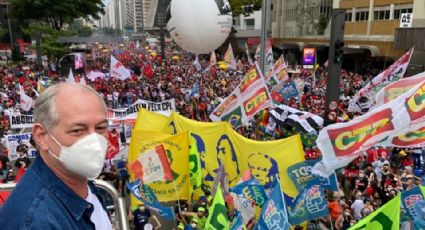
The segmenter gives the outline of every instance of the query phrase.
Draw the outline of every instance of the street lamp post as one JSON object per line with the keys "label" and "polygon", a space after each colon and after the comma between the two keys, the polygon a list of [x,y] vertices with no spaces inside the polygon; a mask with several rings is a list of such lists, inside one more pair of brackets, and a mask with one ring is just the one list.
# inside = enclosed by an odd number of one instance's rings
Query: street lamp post
{"label": "street lamp post", "polygon": [[267,32],[268,32],[269,16],[268,18],[270,7],[271,9],[271,1],[269,0],[262,0],[262,13],[261,32],[261,40],[260,47],[261,45],[260,54],[260,68],[263,73],[265,73],[265,46],[268,35]]}

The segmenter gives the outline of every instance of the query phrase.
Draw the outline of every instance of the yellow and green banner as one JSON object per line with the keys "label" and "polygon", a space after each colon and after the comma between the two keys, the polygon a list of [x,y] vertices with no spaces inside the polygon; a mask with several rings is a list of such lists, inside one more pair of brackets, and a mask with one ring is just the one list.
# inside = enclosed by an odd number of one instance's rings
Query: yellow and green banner
{"label": "yellow and green banner", "polygon": [[[256,141],[248,139],[233,130],[227,122],[201,122],[188,119],[176,113],[172,113],[170,118],[141,109],[135,126],[134,131],[145,130],[175,134],[187,131],[190,131],[191,145],[196,146],[196,150],[200,160],[200,164],[202,172],[202,181],[207,187],[211,187],[217,170],[220,164],[224,165],[228,181],[229,181],[229,187],[233,187],[237,183],[244,172],[249,169],[259,183],[267,188],[270,187],[274,179],[274,175],[279,174],[281,182],[282,190],[285,194],[291,197],[295,197],[298,193],[298,191],[286,172],[291,165],[304,161],[304,155],[301,140],[299,135],[295,135],[288,138],[274,141]],[[158,199],[162,200],[159,195]]]}
{"label": "yellow and green banner", "polygon": [[[161,181],[150,183],[148,185],[157,197],[159,201],[163,202],[172,201],[180,199],[185,200],[189,200],[189,164],[188,160],[189,156],[189,132],[182,132],[176,135],[171,135],[159,132],[134,130],[131,139],[128,160],[129,165],[133,162],[137,160],[138,156],[147,150],[155,148],[158,145],[163,145],[171,168],[174,181]],[[131,201],[132,206],[139,204],[140,202],[132,196]],[[134,173],[129,169],[130,179],[132,181],[136,180]]]}

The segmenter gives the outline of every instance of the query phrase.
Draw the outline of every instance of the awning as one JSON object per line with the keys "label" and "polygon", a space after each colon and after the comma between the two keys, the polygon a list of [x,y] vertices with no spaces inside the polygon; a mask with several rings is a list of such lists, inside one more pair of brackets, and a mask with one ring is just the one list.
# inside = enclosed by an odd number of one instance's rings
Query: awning
{"label": "awning", "polygon": [[260,44],[260,38],[258,37],[254,38],[249,38],[247,39],[247,43],[248,47],[250,47],[255,46]]}

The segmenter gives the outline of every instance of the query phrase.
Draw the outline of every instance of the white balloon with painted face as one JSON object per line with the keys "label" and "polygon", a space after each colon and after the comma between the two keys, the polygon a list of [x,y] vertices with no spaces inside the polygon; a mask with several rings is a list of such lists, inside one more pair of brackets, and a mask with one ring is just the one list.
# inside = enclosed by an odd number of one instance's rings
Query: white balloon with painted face
{"label": "white balloon with painted face", "polygon": [[231,31],[232,23],[232,13],[228,0],[172,0],[172,1],[167,12],[167,28],[172,38],[182,49],[195,54],[207,54],[216,49],[225,41]]}

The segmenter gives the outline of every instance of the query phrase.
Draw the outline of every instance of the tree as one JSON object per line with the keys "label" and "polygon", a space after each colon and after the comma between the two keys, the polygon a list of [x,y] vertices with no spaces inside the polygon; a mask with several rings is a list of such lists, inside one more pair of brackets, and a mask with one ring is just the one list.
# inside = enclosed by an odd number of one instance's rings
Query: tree
{"label": "tree", "polygon": [[245,9],[244,11],[245,6],[252,5],[252,10],[256,11],[261,9],[262,0],[229,0],[230,6],[231,4],[232,12],[234,17],[239,15],[245,13]]}
{"label": "tree", "polygon": [[93,31],[91,27],[87,26],[82,26],[82,27],[78,29],[78,35],[82,37],[90,37],[93,33]]}
{"label": "tree", "polygon": [[65,24],[69,24],[76,18],[87,18],[91,17],[95,19],[99,19],[99,13],[104,13],[102,0],[10,0],[12,8],[12,17],[24,23],[29,23],[29,21],[41,21],[45,23],[55,30],[61,30]]}
{"label": "tree", "polygon": [[316,27],[315,27],[319,35],[323,35],[328,25],[330,19],[325,15],[323,14],[321,14],[319,20],[319,21],[316,25]]}
{"label": "tree", "polygon": [[76,35],[78,32],[71,30],[61,30],[59,31],[52,28],[48,24],[44,23],[32,23],[22,30],[24,33],[33,37],[41,39],[40,52],[50,57],[56,57],[58,58],[64,55],[67,51],[67,47],[61,43],[57,41],[60,36],[69,36]]}

